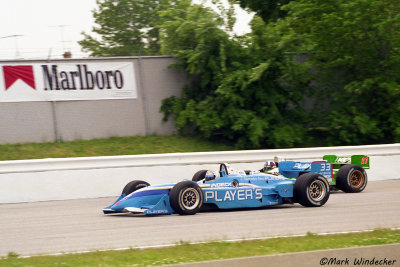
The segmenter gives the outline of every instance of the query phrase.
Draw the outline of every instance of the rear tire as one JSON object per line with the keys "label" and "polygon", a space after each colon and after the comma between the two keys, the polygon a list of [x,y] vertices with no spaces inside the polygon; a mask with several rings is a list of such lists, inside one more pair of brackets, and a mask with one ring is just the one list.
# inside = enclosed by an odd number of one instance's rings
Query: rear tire
{"label": "rear tire", "polygon": [[204,179],[207,172],[207,170],[201,170],[197,171],[194,175],[193,174],[192,181],[195,181],[196,182],[201,180]]}
{"label": "rear tire", "polygon": [[135,180],[130,182],[123,188],[122,194],[128,195],[134,192],[139,189],[149,186],[150,186],[150,184],[144,181],[139,180]]}
{"label": "rear tire", "polygon": [[322,175],[315,173],[306,173],[299,176],[296,180],[293,193],[294,195],[295,201],[306,207],[319,207],[325,204],[329,198],[330,193],[329,184],[327,180]]}
{"label": "rear tire", "polygon": [[170,204],[175,212],[181,215],[193,215],[197,213],[200,209],[203,203],[203,196],[201,188],[196,183],[189,181],[183,181],[178,183],[171,189],[170,194]]}
{"label": "rear tire", "polygon": [[347,193],[358,193],[364,190],[367,184],[367,175],[365,170],[361,167],[357,165],[343,165],[339,170],[336,177],[336,187],[341,190]]}

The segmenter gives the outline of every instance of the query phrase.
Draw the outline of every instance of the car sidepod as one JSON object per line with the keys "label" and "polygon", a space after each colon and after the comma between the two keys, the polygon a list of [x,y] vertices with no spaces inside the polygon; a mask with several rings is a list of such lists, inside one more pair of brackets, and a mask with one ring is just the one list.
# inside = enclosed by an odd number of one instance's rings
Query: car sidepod
{"label": "car sidepod", "polygon": [[246,208],[253,207],[258,207],[284,204],[286,198],[293,198],[293,187],[294,181],[287,179],[266,180],[265,177],[257,176],[251,177],[251,176],[244,179],[237,177],[238,183],[233,183],[226,179],[225,180],[220,178],[217,182],[206,183],[201,185],[203,193],[204,204],[213,204],[222,209]]}

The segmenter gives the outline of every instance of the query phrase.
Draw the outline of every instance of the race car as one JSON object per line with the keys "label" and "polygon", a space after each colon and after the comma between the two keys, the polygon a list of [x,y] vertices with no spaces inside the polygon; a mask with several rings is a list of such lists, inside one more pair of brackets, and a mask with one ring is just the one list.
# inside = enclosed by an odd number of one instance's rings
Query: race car
{"label": "race car", "polygon": [[[290,203],[298,203],[307,207],[320,207],[326,203],[330,194],[329,182],[319,173],[306,173],[299,176],[296,180],[270,174],[258,172],[247,172],[234,170],[228,163],[222,163],[217,171],[203,170],[196,172],[192,179],[179,182],[175,184],[167,184],[150,186],[147,182],[136,180],[132,181],[125,186],[120,197],[111,205],[103,209],[104,214],[121,213],[141,213],[146,215],[167,214],[194,215],[203,207],[210,206],[223,209],[252,208]],[[312,163],[313,168],[320,169],[327,163]]]}
{"label": "race car", "polygon": [[[332,155],[325,155],[322,162],[326,162],[325,168],[320,170],[320,173],[327,178],[332,189],[337,189],[349,193],[357,193],[363,191],[366,187],[368,178],[365,170],[370,168],[370,157],[363,155],[342,156]],[[274,161],[267,161],[264,166],[265,167],[259,171],[266,173],[271,173],[289,178],[296,178],[305,173],[313,172],[312,166],[312,162],[278,161],[276,156]]]}

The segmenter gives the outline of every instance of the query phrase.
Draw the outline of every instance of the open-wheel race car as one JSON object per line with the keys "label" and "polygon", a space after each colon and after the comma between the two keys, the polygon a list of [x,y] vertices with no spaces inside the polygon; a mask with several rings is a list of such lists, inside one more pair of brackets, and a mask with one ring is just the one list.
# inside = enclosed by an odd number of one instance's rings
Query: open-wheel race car
{"label": "open-wheel race car", "polygon": [[[342,156],[332,155],[325,155],[322,162],[327,162],[322,166],[326,167],[319,170],[319,171],[328,181],[332,189],[337,189],[349,193],[357,193],[363,191],[366,187],[368,179],[367,174],[365,170],[370,168],[370,157],[363,155]],[[313,168],[312,162],[283,161],[279,162],[276,156],[274,161],[267,161],[261,172],[278,174],[288,178],[297,178],[306,173],[316,172]]]}
{"label": "open-wheel race car", "polygon": [[173,184],[154,185],[150,186],[147,182],[136,180],[129,183],[125,186],[120,197],[111,205],[103,209],[104,214],[120,213],[124,212],[131,213],[140,213],[148,215],[161,214],[173,214],[190,215],[195,214],[203,207],[211,206],[221,209],[252,208],[290,203],[298,203],[307,207],[320,207],[326,203],[330,194],[329,184],[326,178],[318,172],[328,163],[317,162],[310,165],[317,171],[302,174],[296,179],[290,179],[272,174],[259,172],[248,172],[235,170],[225,163],[220,164],[218,171],[201,170],[195,173],[191,180],[186,180]]}

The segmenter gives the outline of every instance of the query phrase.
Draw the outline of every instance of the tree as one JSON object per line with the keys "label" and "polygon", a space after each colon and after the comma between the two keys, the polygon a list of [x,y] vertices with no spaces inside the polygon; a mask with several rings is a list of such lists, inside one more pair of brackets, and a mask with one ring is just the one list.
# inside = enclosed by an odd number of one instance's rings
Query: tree
{"label": "tree", "polygon": [[243,36],[237,36],[231,31],[234,21],[232,5],[226,9],[220,3],[218,13],[204,6],[192,4],[190,0],[161,0],[155,1],[133,0],[99,0],[99,9],[93,13],[99,26],[93,31],[101,36],[100,41],[86,34],[80,45],[95,56],[137,55],[140,49],[146,54],[169,54],[179,59],[175,66],[186,71],[191,77],[192,83],[185,87],[180,97],[171,97],[164,100],[161,109],[167,119],[172,116],[179,132],[194,132],[206,138],[230,140],[240,148],[305,146],[313,136],[324,145],[363,144],[389,142],[398,142],[400,138],[400,54],[400,2],[389,0],[295,0],[230,0],[258,12],[251,23],[252,32]]}
{"label": "tree", "polygon": [[281,7],[282,7],[291,1],[292,0],[237,0],[238,4],[239,3],[242,8],[247,8],[255,12],[259,16],[266,22],[276,21],[285,17],[287,13],[285,10],[281,9]]}
{"label": "tree", "polygon": [[300,105],[302,82],[296,82],[296,87],[292,82],[297,73],[289,68],[294,61],[283,55],[283,50],[279,46],[280,34],[259,19],[253,21],[253,34],[240,37],[232,36],[223,30],[226,26],[224,22],[229,21],[208,9],[198,5],[193,5],[182,10],[166,11],[164,15],[165,22],[162,26],[161,41],[163,51],[181,59],[177,66],[185,70],[190,74],[197,77],[194,82],[185,88],[181,97],[172,97],[165,100],[161,109],[165,114],[165,120],[171,115],[175,118],[176,126],[181,132],[189,129],[207,138],[220,138],[234,142],[238,148],[248,148],[264,146],[276,147],[285,146],[292,146],[301,142],[304,131],[299,122],[302,114]]}
{"label": "tree", "polygon": [[318,106],[319,114],[315,119],[313,126],[328,129],[330,144],[356,144],[396,142],[400,140],[400,77],[400,31],[400,2],[387,0],[374,1],[370,0],[300,0],[291,2],[282,8],[289,13],[283,23],[287,30],[292,32],[293,41],[298,45],[297,54],[308,54],[307,62],[315,68],[309,74],[314,81],[315,89],[321,97],[325,108]]}
{"label": "tree", "polygon": [[98,9],[93,11],[95,22],[98,26],[93,28],[94,36],[83,32],[84,39],[79,42],[85,52],[89,52],[93,56],[102,56],[106,57],[113,56],[132,56],[141,54],[146,55],[156,55],[160,54],[159,36],[159,29],[157,25],[160,21],[160,19],[158,11],[167,9],[175,5],[181,1],[167,0],[154,0],[150,1],[144,0],[97,0]]}

